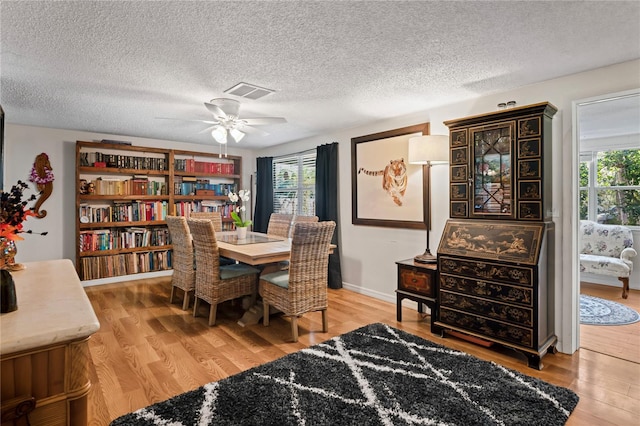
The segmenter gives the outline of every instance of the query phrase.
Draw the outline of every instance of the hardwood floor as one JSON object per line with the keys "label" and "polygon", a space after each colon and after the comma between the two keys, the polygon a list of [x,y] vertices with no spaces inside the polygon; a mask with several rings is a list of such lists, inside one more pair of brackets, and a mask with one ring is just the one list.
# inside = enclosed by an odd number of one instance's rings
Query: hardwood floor
{"label": "hardwood floor", "polygon": [[[106,425],[115,418],[126,413],[250,368],[373,322],[382,322],[433,341],[474,355],[573,390],[580,396],[580,402],[569,419],[567,425],[636,425],[640,416],[640,364],[582,348],[571,356],[561,353],[544,356],[545,369],[538,371],[527,367],[525,355],[505,348],[485,348],[453,337],[441,338],[430,333],[428,317],[424,318],[414,309],[404,308],[402,323],[396,322],[396,305],[345,290],[329,290],[329,333],[321,333],[321,317],[319,313],[305,315],[299,322],[300,336],[298,343],[290,343],[290,326],[287,320],[274,315],[268,328],[260,324],[242,327],[235,322],[241,316],[240,305],[226,305],[218,309],[219,325],[207,327],[206,315],[209,306],[202,306],[201,316],[193,318],[190,311],[181,311],[181,302],[169,305],[170,277],[142,280],[86,288],[101,325],[100,330],[90,339],[92,387],[89,402],[90,425]],[[632,290],[630,297],[640,297],[640,292]]]}
{"label": "hardwood floor", "polygon": [[[615,326],[580,325],[580,347],[611,356],[638,363],[640,362],[640,321],[632,324]],[[582,282],[580,293],[620,303],[640,312],[640,291],[631,291],[627,299],[621,298],[621,289],[617,287],[587,283]]]}

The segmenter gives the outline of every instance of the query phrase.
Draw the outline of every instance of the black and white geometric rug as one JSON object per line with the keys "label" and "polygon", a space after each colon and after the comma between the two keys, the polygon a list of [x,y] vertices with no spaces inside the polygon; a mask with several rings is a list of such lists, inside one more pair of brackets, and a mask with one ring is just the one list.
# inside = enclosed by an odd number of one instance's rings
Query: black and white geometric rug
{"label": "black and white geometric rug", "polygon": [[622,325],[631,324],[640,321],[640,314],[633,309],[620,303],[592,296],[584,295],[580,295],[580,323],[588,325]]}
{"label": "black and white geometric rug", "polygon": [[154,425],[413,425],[563,425],[578,402],[578,396],[572,391],[442,346],[377,322],[241,373],[125,415],[113,421],[111,426]]}

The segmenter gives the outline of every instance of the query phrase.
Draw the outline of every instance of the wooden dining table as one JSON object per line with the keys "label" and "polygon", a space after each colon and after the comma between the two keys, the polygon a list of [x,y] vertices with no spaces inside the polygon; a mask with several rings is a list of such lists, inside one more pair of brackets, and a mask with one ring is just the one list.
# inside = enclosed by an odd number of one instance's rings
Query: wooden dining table
{"label": "wooden dining table", "polygon": [[291,247],[291,239],[278,236],[255,232],[247,232],[246,238],[239,240],[235,231],[225,231],[221,232],[216,232],[216,238],[218,245],[220,256],[230,258],[249,265],[260,265],[278,262],[289,259]]}
{"label": "wooden dining table", "polygon": [[[289,260],[291,248],[291,238],[286,238],[279,236],[256,232],[247,232],[247,238],[239,240],[235,231],[216,232],[216,237],[220,256],[230,258],[249,265],[264,265]],[[330,253],[336,247],[333,243],[330,247]]]}

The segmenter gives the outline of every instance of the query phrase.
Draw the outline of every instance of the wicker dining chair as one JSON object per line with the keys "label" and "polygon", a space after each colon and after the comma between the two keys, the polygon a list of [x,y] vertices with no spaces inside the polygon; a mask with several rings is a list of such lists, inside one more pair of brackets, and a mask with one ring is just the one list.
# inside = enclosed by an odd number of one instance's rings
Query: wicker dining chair
{"label": "wicker dining chair", "polygon": [[292,227],[290,231],[290,235],[288,236],[291,236],[291,232],[293,231],[293,227],[296,223],[305,222],[316,222],[320,221],[318,216],[304,215],[294,215],[293,218],[292,223]]}
{"label": "wicker dining chair", "polygon": [[318,222],[319,220],[318,216],[302,215],[295,215],[293,218],[293,224],[300,222]]}
{"label": "wicker dining chair", "polygon": [[196,275],[194,267],[194,259],[192,238],[185,217],[179,216],[167,216],[166,220],[173,248],[172,261],[173,272],[171,282],[172,285],[170,297],[170,303],[173,303],[176,288],[181,289],[184,293],[182,310],[187,310],[189,306],[191,294],[194,292]]}
{"label": "wicker dining chair", "polygon": [[217,305],[222,302],[238,298],[249,294],[255,302],[259,270],[241,263],[221,266],[216,237],[213,223],[207,219],[189,219],[187,222],[191,232],[195,249],[196,265],[195,298],[193,316],[197,316],[198,301],[202,300],[210,304],[210,310],[208,322],[209,326],[215,325],[216,319]]}
{"label": "wicker dining chair", "polygon": [[283,237],[288,238],[290,231],[293,215],[287,214],[271,213],[268,225],[267,234],[269,234]]}
{"label": "wicker dining chair", "polygon": [[[222,217],[220,212],[190,212],[190,218],[199,219],[206,219],[211,220],[214,226],[215,232],[223,232],[223,226]],[[237,262],[233,259],[220,256],[220,266],[235,264]]]}
{"label": "wicker dining chair", "polygon": [[222,217],[220,212],[190,212],[190,218],[199,219],[208,219],[212,221],[214,225],[215,232],[223,232]]}
{"label": "wicker dining chair", "polygon": [[325,222],[300,222],[295,224],[293,228],[289,270],[262,275],[260,279],[259,292],[263,300],[264,310],[263,322],[265,326],[269,326],[269,306],[273,306],[291,318],[291,328],[294,343],[298,341],[298,318],[307,312],[322,311],[323,332],[328,332],[328,320],[327,316],[328,300],[327,288],[328,284],[328,264],[331,239],[336,226],[335,222],[330,221]]}

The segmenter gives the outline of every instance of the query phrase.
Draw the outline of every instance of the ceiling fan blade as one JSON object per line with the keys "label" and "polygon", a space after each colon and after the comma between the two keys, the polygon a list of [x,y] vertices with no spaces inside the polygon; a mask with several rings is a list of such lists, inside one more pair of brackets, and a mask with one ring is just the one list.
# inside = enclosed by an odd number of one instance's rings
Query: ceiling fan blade
{"label": "ceiling fan blade", "polygon": [[197,122],[209,124],[216,124],[220,123],[218,121],[206,120],[185,119],[166,117],[156,117],[156,119],[171,120],[189,122]]}
{"label": "ceiling fan blade", "polygon": [[199,134],[204,133],[210,132],[219,125],[217,124],[215,124],[211,126],[206,128],[199,132],[198,132]]}
{"label": "ceiling fan blade", "polygon": [[245,124],[239,129],[243,132],[254,135],[265,136],[269,135],[269,133],[265,131]]}
{"label": "ceiling fan blade", "polygon": [[227,114],[217,105],[211,103],[205,102],[204,104],[207,109],[217,118],[225,119],[227,118]]}
{"label": "ceiling fan blade", "polygon": [[241,119],[247,123],[245,124],[252,125],[266,125],[273,124],[286,123],[287,121],[284,117],[258,117],[256,118],[243,118]]}

